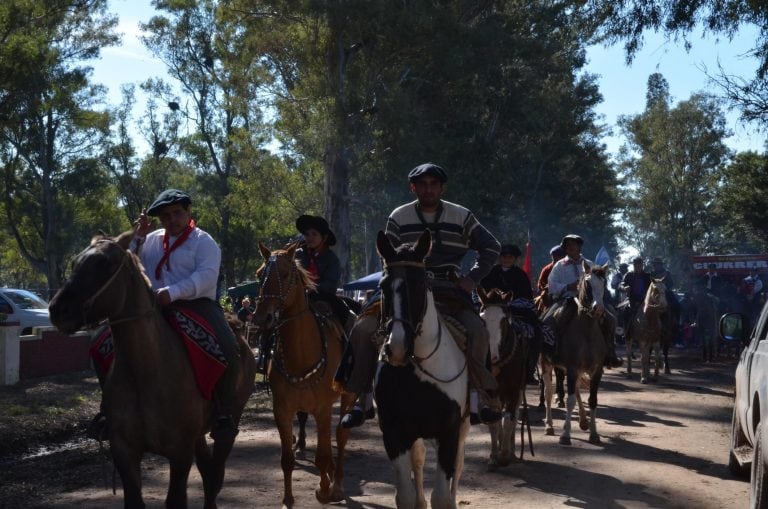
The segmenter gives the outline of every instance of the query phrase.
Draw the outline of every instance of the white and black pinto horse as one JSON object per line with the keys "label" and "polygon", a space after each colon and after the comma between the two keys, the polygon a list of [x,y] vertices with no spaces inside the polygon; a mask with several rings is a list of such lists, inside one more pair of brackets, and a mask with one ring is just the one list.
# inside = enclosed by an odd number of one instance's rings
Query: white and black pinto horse
{"label": "white and black pinto horse", "polygon": [[384,260],[384,273],[380,283],[383,297],[382,319],[386,326],[386,340],[375,378],[375,395],[386,452],[394,467],[396,479],[396,504],[398,508],[427,508],[423,485],[423,471],[426,453],[423,439],[432,440],[437,450],[437,465],[430,506],[434,509],[455,509],[457,488],[464,461],[464,443],[469,430],[468,409],[468,378],[466,357],[438,314],[426,274],[424,260],[431,247],[431,233],[426,229],[414,246],[404,245],[395,249],[382,231],[377,236],[377,250]]}

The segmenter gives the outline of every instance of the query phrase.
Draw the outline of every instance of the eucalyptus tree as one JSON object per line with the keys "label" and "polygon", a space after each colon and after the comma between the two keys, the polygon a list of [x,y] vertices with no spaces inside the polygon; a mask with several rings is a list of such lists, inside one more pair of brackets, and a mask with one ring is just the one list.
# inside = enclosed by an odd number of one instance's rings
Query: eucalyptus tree
{"label": "eucalyptus tree", "polygon": [[630,225],[629,236],[643,252],[666,257],[676,269],[684,266],[685,257],[696,252],[706,252],[716,239],[714,199],[720,170],[728,160],[729,152],[723,141],[729,135],[718,100],[704,94],[695,94],[673,106],[664,77],[658,74],[651,75],[647,105],[644,113],[620,118],[620,126],[629,143],[623,148],[621,166],[625,180],[625,218]]}
{"label": "eucalyptus tree", "polygon": [[64,0],[56,2],[39,2],[32,0],[8,0],[0,5],[0,77],[2,81],[0,127],[0,166],[3,172],[2,197],[7,229],[14,239],[22,256],[37,270],[45,274],[50,292],[60,285],[65,260],[100,226],[116,221],[116,196],[97,159],[110,125],[110,115],[103,110],[103,90],[89,82],[90,69],[83,62],[98,57],[100,48],[117,43],[118,38],[113,31],[117,21],[106,13],[106,0]]}

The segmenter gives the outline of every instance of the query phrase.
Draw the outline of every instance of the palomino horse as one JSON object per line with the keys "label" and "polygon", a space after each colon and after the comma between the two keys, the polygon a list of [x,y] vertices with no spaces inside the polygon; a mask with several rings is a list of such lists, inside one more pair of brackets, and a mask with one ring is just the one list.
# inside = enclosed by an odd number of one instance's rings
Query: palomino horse
{"label": "palomino horse", "polygon": [[493,372],[497,380],[499,397],[503,407],[504,417],[502,422],[496,422],[489,425],[491,440],[491,451],[489,467],[507,466],[514,457],[515,430],[519,416],[519,410],[525,385],[527,352],[522,338],[517,335],[511,325],[506,308],[512,295],[501,293],[495,288],[486,293],[478,287],[478,294],[483,307],[480,314],[486,323],[489,334],[489,342]]}
{"label": "palomino horse", "polygon": [[423,485],[423,470],[426,452],[422,439],[433,439],[437,447],[437,465],[431,503],[432,509],[455,509],[457,489],[464,462],[464,443],[469,430],[467,361],[449,329],[438,314],[426,274],[424,259],[431,248],[431,233],[426,229],[414,246],[404,245],[396,250],[381,230],[377,238],[377,250],[384,260],[384,274],[380,282],[383,297],[382,318],[386,324],[386,337],[383,356],[378,368],[375,383],[375,393],[386,452],[394,467],[396,479],[396,504],[398,508],[427,508]]}
{"label": "palomino horse", "polygon": [[[663,352],[661,344],[663,337],[667,332],[664,327],[662,317],[668,309],[668,305],[666,297],[666,288],[662,279],[652,279],[647,291],[642,306],[637,312],[630,326],[630,336],[627,341],[627,376],[632,377],[632,346],[633,340],[637,340],[641,353],[641,374],[640,383],[645,384],[650,380],[656,380],[659,375]],[[650,355],[652,347],[655,353],[655,362],[654,377],[650,379]]]}
{"label": "palomino horse", "polygon": [[[71,332],[106,319],[111,326],[114,346],[114,361],[104,383],[102,407],[109,422],[110,452],[122,480],[125,508],[143,508],[140,462],[144,453],[151,452],[168,458],[170,463],[170,480],[165,507],[184,508],[188,505],[186,491],[190,467],[195,459],[203,481],[206,509],[216,508],[216,497],[222,485],[226,460],[233,442],[215,442],[212,451],[207,444],[205,434],[210,428],[213,402],[204,398],[197,386],[185,346],[163,316],[137,258],[127,249],[134,232],[130,230],[113,240],[104,236],[95,237],[89,246],[74,260],[72,276],[52,300],[50,306],[51,320],[62,331]],[[250,347],[239,337],[240,375],[237,385],[237,421],[253,389],[256,366]]]}
{"label": "palomino horse", "polygon": [[[307,292],[315,289],[308,272],[301,267],[295,258],[296,244],[272,252],[260,243],[259,248],[265,261],[257,273],[261,283],[261,290],[254,313],[254,322],[264,329],[276,331],[274,351],[268,375],[272,391],[273,411],[281,442],[281,465],[284,477],[283,506],[293,506],[292,475],[295,465],[295,454],[293,448],[293,419],[297,412],[305,412],[314,416],[318,435],[315,463],[320,473],[320,487],[315,494],[319,503],[339,502],[345,499],[343,487],[343,460],[349,431],[337,424],[336,431],[337,456],[335,466],[332,455],[331,424],[334,403],[339,399],[339,393],[333,387],[333,377],[342,357],[343,347],[343,331],[337,321],[317,312],[310,307]],[[351,406],[354,397],[346,394],[342,399],[342,411]]]}
{"label": "palomino horse", "polygon": [[[576,313],[569,322],[563,325],[554,357],[542,355],[542,375],[544,379],[546,398],[546,411],[545,422],[547,435],[554,435],[551,406],[553,392],[551,372],[556,365],[566,371],[568,397],[566,404],[566,413],[563,431],[559,440],[560,444],[571,445],[571,414],[576,403],[579,405],[579,421],[581,430],[590,430],[589,443],[601,443],[596,428],[597,393],[607,352],[607,346],[601,326],[604,311],[603,300],[606,285],[605,280],[606,266],[596,266],[592,269],[584,262],[584,273],[579,279],[575,301],[577,308]],[[590,378],[590,394],[589,398],[590,416],[588,420],[580,395],[579,385],[585,374]]]}

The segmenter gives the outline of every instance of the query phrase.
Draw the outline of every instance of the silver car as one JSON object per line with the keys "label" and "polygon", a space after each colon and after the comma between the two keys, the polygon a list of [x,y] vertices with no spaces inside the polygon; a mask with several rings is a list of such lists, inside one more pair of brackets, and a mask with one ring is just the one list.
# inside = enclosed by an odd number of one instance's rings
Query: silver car
{"label": "silver car", "polygon": [[18,321],[19,325],[20,335],[26,335],[31,333],[34,326],[51,326],[48,310],[48,303],[44,300],[35,294],[26,290],[6,288],[0,288],[0,314],[6,315],[6,321]]}
{"label": "silver car", "polygon": [[721,318],[719,328],[720,336],[727,341],[741,341],[744,346],[735,373],[735,397],[732,418],[732,427],[729,457],[729,469],[734,474],[743,478],[750,474],[750,508],[768,508],[768,303],[763,308],[756,325],[750,331],[747,317],[737,313],[728,313]]}

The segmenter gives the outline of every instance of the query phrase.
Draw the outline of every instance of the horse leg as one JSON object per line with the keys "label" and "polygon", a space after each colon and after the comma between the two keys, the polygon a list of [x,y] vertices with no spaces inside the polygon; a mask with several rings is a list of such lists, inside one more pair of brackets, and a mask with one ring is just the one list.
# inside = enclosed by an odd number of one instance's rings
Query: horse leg
{"label": "horse leg", "polygon": [[578,407],[579,419],[579,426],[582,431],[586,431],[589,427],[589,421],[588,423],[585,407],[582,400],[581,393],[581,378],[580,376],[576,383],[575,392]]}
{"label": "horse leg", "polygon": [[124,442],[114,439],[110,439],[110,449],[113,457],[113,461],[122,481],[124,498],[124,509],[144,509],[145,505],[142,498],[141,473],[140,465],[141,461],[141,454],[132,450]]}
{"label": "horse leg", "polygon": [[597,370],[590,376],[590,394],[588,402],[590,409],[590,433],[589,442],[593,444],[599,444],[601,441],[600,437],[596,429],[596,410],[598,402],[598,397],[597,397],[599,385],[603,374],[603,367],[599,366]]}
{"label": "horse leg", "polygon": [[500,465],[499,458],[499,452],[500,440],[502,432],[502,422],[493,422],[488,425],[488,427],[491,439],[491,451],[488,464],[489,469],[491,470]]}
{"label": "horse leg", "polygon": [[542,376],[545,386],[544,390],[546,397],[545,420],[545,434],[553,437],[555,433],[554,431],[552,415],[552,401],[554,393],[554,388],[552,380],[552,371],[553,367],[552,364],[547,363],[546,365],[543,365]]}
{"label": "horse leg", "polygon": [[[170,461],[170,479],[165,503],[166,509],[186,509],[187,505],[187,486],[189,473],[193,462],[193,457],[191,456],[184,458],[175,458]],[[215,509],[215,501],[214,506],[210,509]]]}
{"label": "horse leg", "polygon": [[632,360],[634,356],[633,351],[633,337],[627,334],[625,336],[625,343],[627,362],[627,368],[626,372],[627,374],[627,378],[632,379]]}
{"label": "horse leg", "polygon": [[654,375],[654,380],[658,380],[660,370],[661,368],[662,358],[661,341],[656,342],[654,345],[655,360]]}
{"label": "horse leg", "polygon": [[[426,452],[423,442],[419,439],[412,444],[410,449],[391,460],[395,474],[395,478],[396,496],[395,494],[396,507],[401,508],[418,508],[426,509],[427,506],[423,491],[423,468],[425,460]],[[410,478],[413,471],[413,480]],[[417,497],[417,488],[418,490],[418,500]]]}
{"label": "horse leg", "polygon": [[470,431],[470,423],[468,418],[463,418],[461,422],[457,444],[457,448],[453,478],[451,480],[451,486],[450,490],[451,494],[451,499],[455,505],[455,503],[459,481],[463,472],[465,456],[465,444],[466,438]]}
{"label": "horse leg", "polygon": [[298,423],[298,436],[296,440],[294,449],[296,453],[304,454],[306,447],[306,425],[308,417],[308,413],[300,411],[296,413]]}
{"label": "horse leg", "polygon": [[519,404],[520,402],[519,395],[517,401],[507,402],[507,408],[501,429],[501,435],[500,439],[501,445],[501,452],[499,458],[499,466],[507,466],[515,456],[514,449],[516,427],[519,416]]}
{"label": "horse leg", "polygon": [[[345,448],[350,434],[350,430],[342,427],[340,420],[336,427],[336,443],[337,451],[333,481],[331,492],[331,502],[340,502],[345,499],[345,495],[343,487],[345,452]],[[349,393],[343,393],[341,398],[339,415],[343,417],[353,406],[356,399],[354,395]]]}
{"label": "horse leg", "polygon": [[561,369],[555,368],[556,388],[558,408],[565,408],[565,386],[564,388],[565,372]]}
{"label": "horse leg", "polygon": [[567,387],[568,393],[565,420],[562,433],[559,439],[559,443],[562,445],[571,445],[571,441],[570,437],[571,433],[571,415],[576,402],[575,388],[577,381],[577,373],[575,369],[569,368],[567,371]]}
{"label": "horse leg", "polygon": [[315,464],[319,471],[320,477],[320,488],[315,493],[318,501],[322,504],[326,504],[330,502],[331,496],[331,491],[330,486],[332,481],[333,469],[333,463],[331,437],[331,419],[332,405],[328,405],[314,415],[317,426],[317,447],[315,457]]}
{"label": "horse leg", "polygon": [[641,343],[641,375],[640,384],[647,384],[650,373],[650,353],[651,345],[645,343]]}
{"label": "horse leg", "polygon": [[435,471],[434,485],[430,500],[432,509],[456,509],[455,500],[452,496],[451,480],[455,475],[456,459],[458,452],[458,447],[464,443],[460,441],[461,430],[459,425],[455,428],[447,430],[436,440],[437,446],[437,463]]}
{"label": "horse leg", "polygon": [[666,341],[663,347],[664,370],[664,374],[669,375],[671,374],[671,369],[669,363],[669,352],[671,341]]}
{"label": "horse leg", "polygon": [[[292,475],[295,465],[295,457],[292,445],[293,433],[293,411],[279,410],[275,407],[274,415],[280,438],[281,446],[281,466],[283,473],[284,487],[283,498],[282,502],[283,506],[289,508],[293,507],[294,499],[292,492]],[[275,405],[276,393],[273,392],[273,405]]]}

